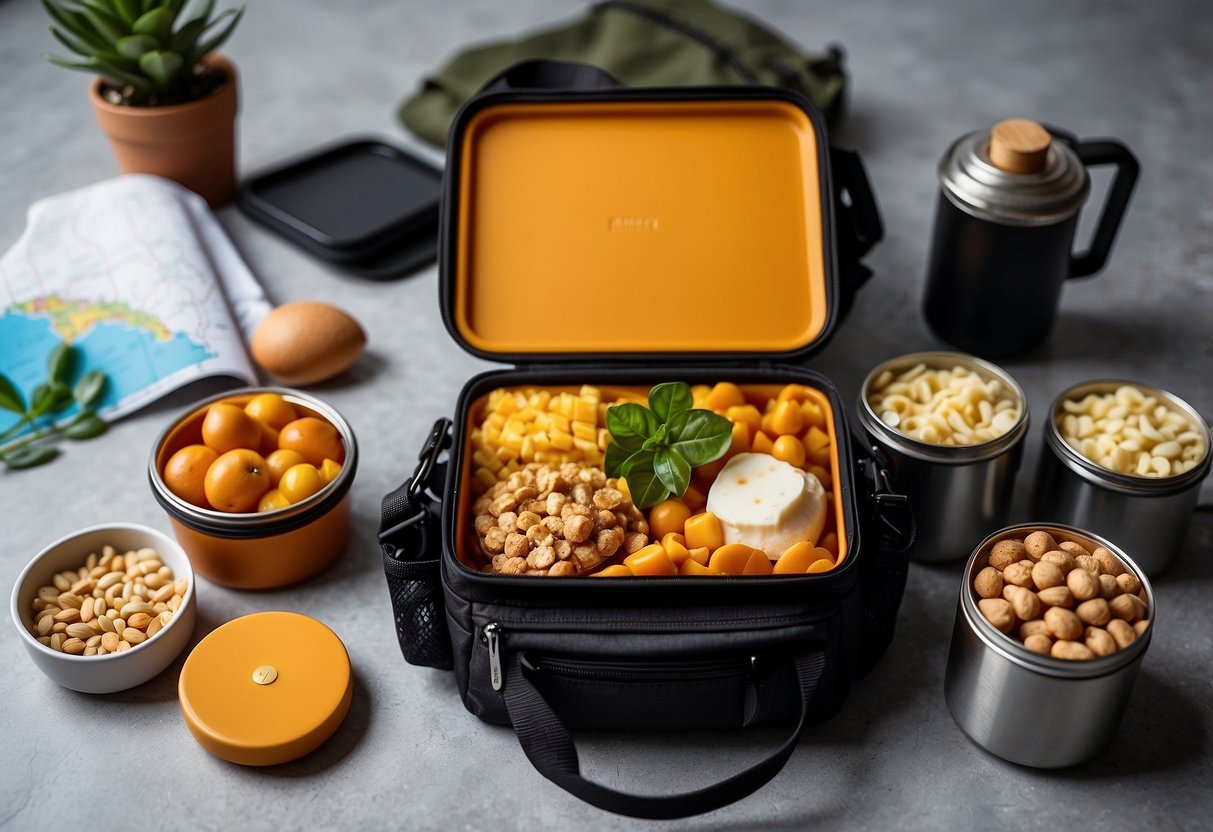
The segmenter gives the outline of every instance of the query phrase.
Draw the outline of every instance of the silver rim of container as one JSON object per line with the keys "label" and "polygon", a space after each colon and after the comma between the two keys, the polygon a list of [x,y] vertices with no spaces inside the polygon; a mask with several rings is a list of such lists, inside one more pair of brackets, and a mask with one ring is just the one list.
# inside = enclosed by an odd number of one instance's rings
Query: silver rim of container
{"label": "silver rim of container", "polygon": [[[972,629],[984,644],[1015,664],[1037,673],[1068,679],[1093,678],[1109,674],[1129,664],[1146,649],[1151,638],[1157,612],[1154,593],[1146,575],[1124,552],[1104,538],[1081,529],[1053,523],[1042,522],[1017,524],[992,533],[975,548],[965,567],[960,593],[961,608]],[[1077,540],[1090,548],[1104,546],[1139,580],[1147,595],[1149,625],[1129,646],[1109,656],[1088,660],[1062,660],[1032,652],[1011,636],[1003,633],[987,621],[978,608],[972,585],[977,571],[987,565],[989,549],[998,541],[1041,530]]]}
{"label": "silver rim of container", "polygon": [[[1099,379],[1078,384],[1066,389],[1053,400],[1045,430],[1045,441],[1054,454],[1070,469],[1089,482],[1131,495],[1162,495],[1181,491],[1202,480],[1207,474],[1213,461],[1213,450],[1210,446],[1210,429],[1198,412],[1180,398],[1162,389],[1130,380],[1116,379]],[[1191,419],[1203,435],[1206,453],[1194,468],[1181,474],[1167,477],[1150,477],[1116,472],[1090,460],[1063,440],[1058,425],[1058,416],[1062,415],[1063,401],[1080,400],[1087,395],[1110,393],[1125,385],[1136,387],[1147,395],[1154,395]]]}
{"label": "silver rim of container", "polygon": [[[149,478],[159,500],[193,523],[233,530],[248,531],[266,525],[292,521],[310,512],[318,503],[327,502],[332,493],[348,490],[348,484],[356,469],[357,447],[352,429],[342,415],[329,405],[309,394],[287,388],[275,387],[244,387],[220,393],[195,403],[168,423],[153,443],[149,459]],[[298,503],[269,512],[229,513],[199,507],[187,502],[171,492],[165,484],[157,465],[159,450],[169,435],[182,421],[203,408],[220,401],[243,395],[258,395],[264,393],[281,394],[289,403],[301,405],[324,416],[339,432],[345,449],[345,460],[337,477],[315,494]]]}
{"label": "silver rim of container", "polygon": [[1075,152],[1055,136],[1048,150],[1044,168],[1036,173],[1010,173],[997,167],[989,158],[990,128],[961,136],[948,149],[939,164],[938,173],[942,191],[953,204],[970,215],[997,223],[1022,226],[1040,226],[1056,224],[1072,217],[1085,202],[1090,190],[1089,174]]}
{"label": "silver rim of container", "polygon": [[[987,460],[999,456],[1024,438],[1029,426],[1029,414],[1026,396],[1018,384],[1005,370],[991,363],[967,354],[947,351],[927,351],[902,355],[878,364],[862,382],[858,410],[859,420],[866,430],[880,442],[909,457],[938,464],[964,465]],[[954,366],[962,366],[987,378],[993,378],[1003,383],[1018,400],[1020,408],[1019,419],[1006,433],[982,443],[963,446],[953,446],[934,444],[915,439],[886,424],[869,404],[868,394],[876,378],[887,370],[896,374],[909,369],[922,363],[930,369],[949,369]]]}

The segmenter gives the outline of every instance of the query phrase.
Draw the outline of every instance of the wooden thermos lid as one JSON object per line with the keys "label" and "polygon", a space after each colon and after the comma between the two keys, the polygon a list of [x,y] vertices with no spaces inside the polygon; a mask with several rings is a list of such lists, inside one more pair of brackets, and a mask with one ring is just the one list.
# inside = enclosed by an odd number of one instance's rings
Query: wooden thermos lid
{"label": "wooden thermos lid", "polygon": [[1044,168],[1052,137],[1039,123],[1026,119],[1008,119],[998,123],[992,128],[989,152],[990,161],[1001,170],[1013,173],[1029,174],[1038,172]]}

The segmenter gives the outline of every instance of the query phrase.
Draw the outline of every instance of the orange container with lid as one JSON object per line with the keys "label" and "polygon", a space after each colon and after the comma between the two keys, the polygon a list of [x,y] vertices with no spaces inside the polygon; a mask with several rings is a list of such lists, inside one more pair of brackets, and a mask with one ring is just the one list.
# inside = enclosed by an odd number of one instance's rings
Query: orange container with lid
{"label": "orange container with lid", "polygon": [[[345,548],[350,529],[350,488],[357,468],[358,448],[352,429],[341,414],[315,396],[288,388],[245,388],[215,395],[191,407],[185,414],[170,423],[153,445],[148,468],[149,482],[156,500],[168,513],[175,537],[187,552],[197,573],[216,583],[240,589],[266,589],[289,585],[310,577],[330,565]],[[169,491],[162,476],[166,462],[180,448],[200,442],[202,423],[211,404],[225,402],[244,407],[254,396],[264,393],[281,394],[301,416],[315,416],[336,427],[344,450],[341,471],[322,490],[299,502],[271,512],[227,513],[193,505]]]}
{"label": "orange container with lid", "polygon": [[[878,453],[854,444],[841,396],[825,375],[795,364],[824,345],[841,315],[840,270],[854,285],[859,254],[880,232],[863,173],[829,148],[821,115],[802,96],[769,88],[622,89],[593,67],[536,62],[511,69],[465,105],[453,124],[448,147],[440,245],[440,307],[451,337],[473,355],[514,365],[473,377],[459,396],[453,417],[436,423],[412,479],[387,499],[380,538],[402,651],[412,663],[452,669],[465,706],[483,721],[512,724],[528,757],[541,773],[578,797],[614,812],[649,818],[679,817],[718,808],[756,790],[780,769],[808,722],[839,707],[851,678],[874,663],[890,639],[905,576],[906,506],[888,487]],[[578,389],[582,384],[641,398],[653,384],[735,382],[755,402],[791,383],[804,385],[827,418],[840,559],[829,573],[718,577],[544,577],[488,574],[470,565],[472,486],[470,434],[494,388]],[[782,749],[742,775],[687,795],[637,798],[588,782],[578,772],[569,729],[732,728],[791,721],[797,726]],[[833,182],[840,169],[849,177],[844,187]]]}

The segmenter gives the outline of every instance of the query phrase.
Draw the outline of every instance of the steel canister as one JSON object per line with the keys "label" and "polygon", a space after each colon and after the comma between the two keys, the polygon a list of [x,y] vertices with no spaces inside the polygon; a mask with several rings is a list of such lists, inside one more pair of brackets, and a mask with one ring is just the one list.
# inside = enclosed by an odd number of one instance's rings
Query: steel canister
{"label": "steel canister", "polygon": [[[1013,763],[1040,768],[1058,768],[1078,764],[1095,756],[1110,743],[1121,720],[1154,628],[1155,598],[1145,574],[1119,548],[1103,538],[1075,528],[1047,523],[1030,523],[1002,529],[983,540],[973,552],[964,571],[945,678],[945,698],[955,722],[967,736],[984,749]],[[1000,539],[1019,538],[1038,530],[1048,531],[1058,542],[1073,541],[1091,550],[1102,545],[1118,558],[1126,569],[1138,577],[1145,593],[1150,624],[1130,645],[1109,656],[1074,662],[1037,654],[992,626],[980,613],[972,586],[975,575],[988,564],[989,551]]]}
{"label": "steel canister", "polygon": [[[951,352],[918,352],[894,358],[877,365],[863,382],[857,409],[860,423],[891,460],[896,488],[909,497],[917,520],[918,540],[913,557],[925,561],[959,560],[969,552],[973,541],[1006,523],[1029,423],[1027,400],[1021,388],[1010,375],[996,365],[968,355]],[[934,370],[960,366],[986,379],[998,379],[1018,401],[1020,413],[1017,421],[1005,434],[983,443],[966,446],[938,445],[916,440],[885,423],[868,402],[876,381],[886,370],[896,375],[921,364]]]}
{"label": "steel canister", "polygon": [[[1154,577],[1173,562],[1181,548],[1199,496],[1201,484],[1211,468],[1210,429],[1197,412],[1183,400],[1163,390],[1128,381],[1103,379],[1087,382],[1066,389],[1054,401],[1044,428],[1045,440],[1035,490],[1035,513],[1115,537],[1146,574]],[[1172,477],[1150,477],[1119,473],[1097,464],[1065,442],[1059,426],[1066,401],[1079,401],[1088,395],[1113,393],[1123,385],[1133,386],[1191,419],[1203,436],[1205,455],[1194,468]]]}

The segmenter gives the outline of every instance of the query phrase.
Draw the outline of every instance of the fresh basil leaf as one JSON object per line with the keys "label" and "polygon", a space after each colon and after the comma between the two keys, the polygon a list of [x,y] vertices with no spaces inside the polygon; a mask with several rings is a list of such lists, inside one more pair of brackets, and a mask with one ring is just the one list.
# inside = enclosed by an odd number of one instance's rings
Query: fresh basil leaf
{"label": "fresh basil leaf", "polygon": [[65,342],[60,342],[52,351],[48,358],[48,373],[51,382],[66,383],[72,374],[73,367],[75,362],[75,349]]}
{"label": "fresh basil leaf", "polygon": [[606,412],[606,425],[614,440],[626,450],[634,452],[640,449],[643,444],[659,427],[658,420],[648,408],[635,403],[626,403],[609,407]]}
{"label": "fresh basil leaf", "polygon": [[653,469],[657,476],[668,491],[675,496],[681,496],[685,493],[690,481],[691,467],[681,454],[668,446],[657,450],[654,457]]}
{"label": "fresh basil leaf", "polygon": [[637,508],[652,508],[671,494],[669,490],[657,475],[653,468],[653,456],[646,454],[636,454],[629,460],[632,464],[627,473],[627,487]]}
{"label": "fresh basil leaf", "polygon": [[668,382],[654,386],[650,391],[648,398],[649,406],[655,416],[662,422],[666,422],[675,414],[691,409],[693,405],[693,397],[689,386],[684,382]]}
{"label": "fresh basil leaf", "polygon": [[58,449],[53,446],[43,445],[28,445],[3,454],[0,459],[6,467],[15,470],[31,468],[44,464],[54,459],[59,453]]}
{"label": "fresh basil leaf", "polygon": [[630,455],[621,465],[621,475],[626,478],[633,469],[653,468],[654,452],[647,450],[640,450]]}
{"label": "fresh basil leaf", "polygon": [[75,440],[84,440],[93,438],[102,434],[107,430],[107,423],[94,413],[86,412],[70,424],[63,432],[66,437]]}
{"label": "fresh basil leaf", "polygon": [[19,390],[7,376],[0,374],[0,409],[6,410],[24,415],[25,407],[24,398]]}
{"label": "fresh basil leaf", "polygon": [[93,370],[84,374],[76,383],[73,390],[73,395],[77,404],[82,410],[92,408],[99,404],[106,388],[107,380],[106,374],[99,370]]}
{"label": "fresh basil leaf", "polygon": [[667,429],[666,425],[662,424],[657,429],[652,436],[645,440],[641,447],[647,451],[654,451],[658,448],[663,447],[667,444]]}
{"label": "fresh basil leaf", "polygon": [[693,468],[719,459],[729,449],[732,439],[732,424],[729,419],[706,410],[696,409],[677,413],[667,424],[669,447],[678,452]]}
{"label": "fresh basil leaf", "polygon": [[623,476],[623,465],[632,453],[623,448],[621,444],[617,442],[613,442],[607,446],[604,458],[604,470],[607,477],[618,477]]}

